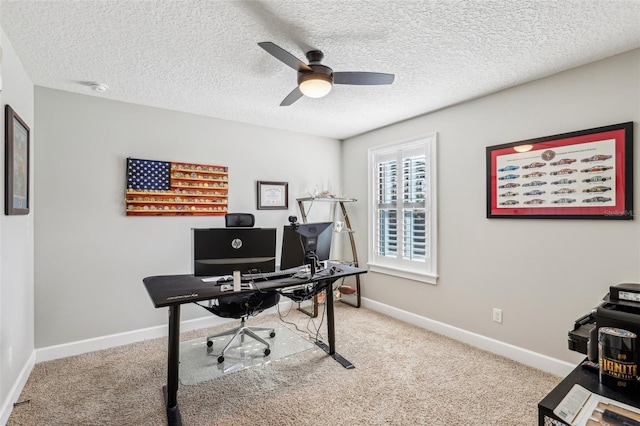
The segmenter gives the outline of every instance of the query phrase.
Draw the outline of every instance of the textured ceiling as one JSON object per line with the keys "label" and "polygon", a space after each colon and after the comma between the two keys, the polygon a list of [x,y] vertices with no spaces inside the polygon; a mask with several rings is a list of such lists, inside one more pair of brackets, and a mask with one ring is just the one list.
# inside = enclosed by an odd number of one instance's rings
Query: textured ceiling
{"label": "textured ceiling", "polygon": [[[599,1],[556,0],[438,1],[433,0],[305,1],[182,0],[178,1],[31,1],[1,0],[1,24],[35,85],[122,101],[300,132],[342,139],[476,97],[640,47],[640,2],[635,0]],[[336,85],[327,97],[319,99],[303,98],[289,107],[279,107],[281,100],[296,87],[296,72],[266,53],[256,43],[271,40],[304,61],[306,50],[321,49],[325,55],[323,63],[338,71],[370,71],[396,74],[395,82],[388,86],[356,86]],[[110,89],[104,93],[92,92],[86,83],[95,81],[106,84]]]}

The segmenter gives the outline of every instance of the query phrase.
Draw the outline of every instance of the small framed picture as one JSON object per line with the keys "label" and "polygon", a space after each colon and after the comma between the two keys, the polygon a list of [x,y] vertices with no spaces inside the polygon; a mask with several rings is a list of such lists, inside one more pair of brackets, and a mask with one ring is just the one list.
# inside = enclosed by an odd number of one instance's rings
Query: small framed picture
{"label": "small framed picture", "polygon": [[257,209],[262,210],[288,210],[288,182],[275,182],[257,181]]}
{"label": "small framed picture", "polygon": [[30,129],[26,124],[10,106],[6,105],[5,112],[5,215],[25,215],[29,213],[29,143]]}

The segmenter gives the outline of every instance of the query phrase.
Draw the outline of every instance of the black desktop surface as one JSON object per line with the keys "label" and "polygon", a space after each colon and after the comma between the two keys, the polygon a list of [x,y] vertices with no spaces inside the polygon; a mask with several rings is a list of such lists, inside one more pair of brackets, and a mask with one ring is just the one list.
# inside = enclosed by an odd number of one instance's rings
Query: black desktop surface
{"label": "black desktop surface", "polygon": [[[221,292],[221,287],[211,282],[203,282],[201,277],[189,274],[181,275],[153,276],[144,278],[143,282],[154,305],[157,308],[207,300],[216,298],[231,294],[237,294],[237,292]],[[271,289],[278,289],[308,283],[320,282],[328,279],[335,280],[339,278],[360,274],[367,271],[362,269],[340,264],[336,266],[337,270],[331,273],[330,269],[319,271],[313,278],[296,278],[290,277],[254,282],[256,289],[241,290],[241,292],[250,292]]]}

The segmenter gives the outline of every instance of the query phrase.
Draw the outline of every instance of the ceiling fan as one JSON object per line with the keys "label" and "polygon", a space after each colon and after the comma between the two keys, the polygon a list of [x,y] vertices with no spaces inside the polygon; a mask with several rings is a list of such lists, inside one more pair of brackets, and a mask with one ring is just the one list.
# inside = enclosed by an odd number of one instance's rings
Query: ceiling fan
{"label": "ceiling fan", "polygon": [[272,42],[261,42],[257,44],[281,62],[298,71],[298,86],[281,101],[280,106],[289,106],[303,96],[318,98],[325,96],[331,91],[333,84],[362,85],[382,85],[394,83],[394,74],[367,72],[335,72],[330,68],[321,64],[324,54],[318,50],[311,50],[305,54],[310,64],[306,64],[290,53]]}

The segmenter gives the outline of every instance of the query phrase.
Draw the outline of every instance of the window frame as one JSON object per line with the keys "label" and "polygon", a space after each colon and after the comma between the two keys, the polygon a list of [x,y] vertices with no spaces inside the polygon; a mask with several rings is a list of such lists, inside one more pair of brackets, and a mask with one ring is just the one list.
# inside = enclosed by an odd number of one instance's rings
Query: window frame
{"label": "window frame", "polygon": [[[368,209],[368,263],[370,271],[377,272],[436,285],[438,277],[438,249],[437,192],[437,134],[436,132],[397,142],[386,145],[373,147],[368,150],[368,192],[369,196]],[[377,237],[376,233],[378,214],[377,193],[379,189],[376,162],[377,158],[408,151],[414,151],[418,149],[424,149],[428,180],[426,187],[427,195],[425,201],[425,231],[427,232],[428,240],[426,248],[430,254],[425,261],[420,261],[392,258],[377,255]],[[397,208],[397,216],[398,234],[404,231],[403,217],[405,209]],[[402,208],[402,191],[397,196],[396,203]],[[402,188],[404,183],[401,179],[397,184],[398,188]],[[397,172],[399,177],[403,174],[401,166]]]}

